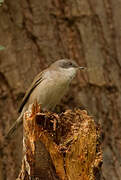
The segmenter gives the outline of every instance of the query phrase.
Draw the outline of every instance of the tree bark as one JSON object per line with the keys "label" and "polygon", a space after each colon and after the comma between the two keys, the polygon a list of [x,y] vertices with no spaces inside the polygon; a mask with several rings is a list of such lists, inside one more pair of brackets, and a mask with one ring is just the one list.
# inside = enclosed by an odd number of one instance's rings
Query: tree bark
{"label": "tree bark", "polygon": [[[93,116],[95,120],[99,121],[102,125],[104,133],[104,152],[103,175],[106,180],[119,180],[121,172],[120,163],[121,165],[121,140],[120,136],[121,132],[121,83],[120,79],[121,75],[121,49],[120,51],[121,43],[121,9],[121,0],[70,0],[66,1],[62,0],[38,0],[34,1],[30,0],[5,0],[2,6],[0,6],[0,45],[6,48],[0,52],[0,145],[2,142],[4,136],[14,121],[17,117],[17,110],[25,91],[31,83],[35,75],[51,63],[57,59],[66,58],[74,59],[80,66],[87,66],[88,72],[80,72],[75,80],[68,94],[62,101],[61,106],[64,109],[78,107],[85,109]],[[2,159],[0,161],[0,169],[3,179],[12,180],[17,177],[21,166],[22,150],[22,130],[19,129],[14,138],[4,150]]]}
{"label": "tree bark", "polygon": [[96,125],[93,119],[87,115],[86,111],[82,111],[78,109],[73,111],[69,110],[63,113],[59,114],[47,112],[42,114],[38,105],[37,106],[33,105],[32,112],[29,110],[25,113],[24,118],[24,126],[23,149],[23,158],[21,171],[17,180],[22,180],[33,179],[33,180],[37,178],[41,180],[75,180],[73,179],[82,180],[93,180],[97,179],[100,180],[101,169],[102,161],[101,138],[99,129],[99,125]]}

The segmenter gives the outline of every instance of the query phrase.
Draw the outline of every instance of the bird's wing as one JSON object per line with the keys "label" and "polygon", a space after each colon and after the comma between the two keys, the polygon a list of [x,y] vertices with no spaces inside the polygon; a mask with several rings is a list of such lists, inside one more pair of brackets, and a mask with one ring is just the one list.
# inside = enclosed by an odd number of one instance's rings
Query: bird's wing
{"label": "bird's wing", "polygon": [[46,71],[43,71],[39,73],[35,78],[32,83],[30,87],[27,91],[23,99],[18,111],[20,113],[22,110],[27,101],[35,87],[41,82],[42,82],[43,78],[43,73]]}

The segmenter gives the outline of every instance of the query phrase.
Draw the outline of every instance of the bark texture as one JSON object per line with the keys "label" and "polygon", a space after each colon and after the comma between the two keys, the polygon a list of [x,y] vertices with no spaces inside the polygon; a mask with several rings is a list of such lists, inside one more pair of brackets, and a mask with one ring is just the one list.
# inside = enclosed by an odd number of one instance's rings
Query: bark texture
{"label": "bark texture", "polygon": [[[69,1],[61,0],[11,0],[6,0],[0,8],[0,45],[4,46],[6,50],[0,51],[0,144],[3,140],[3,137],[17,116],[17,112],[18,106],[26,90],[29,86],[34,76],[49,64],[57,59],[64,58],[71,58],[78,62],[81,66],[87,66],[88,70],[87,72],[80,72],[73,83],[72,87],[67,96],[62,103],[63,107],[68,108],[72,108],[76,106],[82,107],[82,109],[86,109],[94,118],[102,124],[104,132],[104,152],[103,175],[106,180],[120,180],[121,168],[121,136],[120,138],[121,130],[121,83],[120,79],[121,75],[121,30],[121,0],[116,1],[114,0],[67,0]],[[22,141],[21,138],[22,131],[20,129],[16,134],[13,141],[8,144],[4,151],[2,159],[0,162],[0,169],[3,179],[11,180],[18,176],[21,160]]]}
{"label": "bark texture", "polygon": [[17,180],[37,179],[40,180],[91,180],[100,179],[102,161],[101,138],[99,129],[99,125],[96,125],[93,119],[87,115],[86,111],[78,109],[73,111],[68,109],[66,112],[59,114],[47,112],[42,114],[38,105],[36,106],[34,105],[31,113],[31,108],[27,111],[24,117],[24,126],[23,149],[23,159],[21,171]]}

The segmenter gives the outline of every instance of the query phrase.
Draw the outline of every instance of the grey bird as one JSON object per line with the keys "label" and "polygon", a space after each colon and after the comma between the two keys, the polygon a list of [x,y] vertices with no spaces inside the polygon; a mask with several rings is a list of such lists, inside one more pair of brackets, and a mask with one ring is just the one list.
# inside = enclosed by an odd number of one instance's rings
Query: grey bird
{"label": "grey bird", "polygon": [[72,80],[75,76],[77,72],[78,69],[84,69],[84,67],[79,67],[77,63],[75,61],[67,59],[60,59],[62,60],[58,60],[51,64],[50,67],[49,67],[38,74],[33,81],[30,87],[27,91],[23,99],[19,109],[20,115],[8,132],[5,138],[8,139],[11,137],[14,132],[22,123],[22,119],[23,115],[26,111],[28,109],[29,105],[32,105],[35,101],[36,100],[38,104],[42,104],[41,105],[42,110],[53,111],[57,104],[59,104],[59,103],[62,98],[66,93]]}

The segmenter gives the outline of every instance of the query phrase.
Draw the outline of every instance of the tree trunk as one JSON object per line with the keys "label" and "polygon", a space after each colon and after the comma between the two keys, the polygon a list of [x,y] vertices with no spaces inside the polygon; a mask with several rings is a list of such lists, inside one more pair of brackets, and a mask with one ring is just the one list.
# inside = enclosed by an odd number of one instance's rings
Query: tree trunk
{"label": "tree trunk", "polygon": [[[121,83],[120,79],[121,75],[121,49],[120,51],[121,43],[121,0],[70,0],[66,1],[62,0],[23,0],[5,0],[2,6],[0,6],[0,45],[5,46],[4,50],[0,51],[0,144],[2,143],[3,137],[14,121],[17,117],[17,110],[25,91],[29,86],[34,76],[43,69],[55,60],[63,58],[70,58],[75,60],[80,66],[87,66],[88,72],[80,72],[77,77],[73,82],[72,87],[68,94],[63,100],[60,106],[65,109],[69,108],[80,107],[87,110],[94,118],[102,124],[104,132],[104,152],[103,175],[106,180],[119,180],[121,172],[120,163],[121,165],[121,137],[120,139],[121,130],[120,126],[121,122]],[[2,174],[3,179],[12,180],[17,177],[21,166],[22,150],[22,130],[19,129],[14,138],[4,150],[2,158],[0,162],[0,174]]]}
{"label": "tree trunk", "polygon": [[100,179],[102,161],[101,140],[100,135],[99,126],[95,124],[94,120],[88,116],[86,111],[82,111],[78,109],[73,111],[69,110],[63,113],[59,114],[47,112],[42,114],[39,107],[34,105],[31,113],[30,109],[25,113],[24,118],[24,126],[23,149],[23,158],[21,171],[17,180],[37,179],[44,180],[91,180]]}

